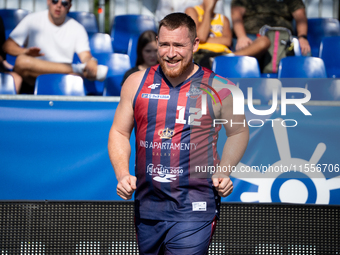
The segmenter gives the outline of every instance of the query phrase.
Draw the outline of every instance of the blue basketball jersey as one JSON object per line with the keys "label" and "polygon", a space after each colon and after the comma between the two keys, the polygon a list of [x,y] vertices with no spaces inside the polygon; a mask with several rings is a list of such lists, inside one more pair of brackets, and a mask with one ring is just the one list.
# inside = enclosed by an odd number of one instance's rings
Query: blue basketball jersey
{"label": "blue basketball jersey", "polygon": [[220,198],[212,184],[211,176],[202,170],[204,166],[216,166],[220,160],[216,149],[218,135],[221,125],[212,126],[214,118],[212,92],[212,81],[216,74],[209,70],[201,67],[192,77],[175,87],[167,80],[159,65],[147,69],[134,99],[134,113],[136,141],[136,153],[135,172],[137,179],[137,189],[135,195],[135,214],[137,218],[156,220],[181,221],[209,221],[219,214]]}

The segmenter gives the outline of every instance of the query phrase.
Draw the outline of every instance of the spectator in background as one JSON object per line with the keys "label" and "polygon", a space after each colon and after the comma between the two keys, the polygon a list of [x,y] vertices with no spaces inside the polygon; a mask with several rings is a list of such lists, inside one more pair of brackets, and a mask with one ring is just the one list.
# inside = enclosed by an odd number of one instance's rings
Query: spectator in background
{"label": "spectator in background", "polygon": [[231,14],[234,32],[237,38],[237,41],[235,49],[238,50],[245,48],[252,44],[261,27],[265,25],[268,25],[272,27],[284,27],[290,29],[293,35],[293,31],[292,20],[295,18],[297,34],[302,54],[305,55],[309,54],[311,50],[309,43],[307,40],[307,33],[308,27],[304,4],[303,4],[302,0],[287,0],[283,1],[271,0],[232,0],[231,7]]}
{"label": "spectator in background", "polygon": [[6,61],[6,54],[3,50],[2,47],[5,41],[6,41],[5,30],[2,18],[0,16],[0,72],[7,73],[11,74],[14,80],[16,91],[17,91],[17,93],[21,86],[22,80],[21,76],[14,72],[10,72],[13,68],[13,66]]}
{"label": "spectator in background", "polygon": [[136,65],[125,73],[123,79],[122,84],[122,86],[128,76],[133,73],[139,71],[144,70],[158,63],[157,58],[157,44],[156,39],[157,35],[154,31],[150,30],[143,32],[140,36],[138,40],[137,47],[137,54]]}
{"label": "spectator in background", "polygon": [[[218,0],[203,0],[203,4],[196,6],[187,8],[185,12],[195,21],[197,29],[197,35],[200,41],[198,50],[194,55],[194,61],[204,67],[211,69],[212,58],[221,55],[225,55],[233,52],[228,48],[232,45],[232,34],[229,21],[227,17],[221,14],[216,14],[214,11]],[[270,46],[270,42],[268,38],[264,36],[260,37],[251,45],[233,53],[235,55],[242,55],[258,57],[262,56]]]}
{"label": "spectator in background", "polygon": [[[193,6],[202,4],[203,0],[159,0],[158,3],[155,15],[157,20],[159,21],[161,20],[167,15],[174,12],[185,12],[186,8]],[[223,14],[224,12],[223,3],[222,1],[216,5],[215,12]]]}
{"label": "spectator in background", "polygon": [[[93,58],[90,52],[88,36],[83,26],[67,15],[71,7],[71,0],[47,0],[48,10],[43,11],[30,14],[25,17],[10,34],[8,39],[3,46],[5,52],[17,57],[15,64],[14,69],[24,80],[21,90],[22,93],[33,94],[35,81],[38,75],[50,73],[65,73],[63,74],[77,73],[90,80],[105,80],[108,68],[97,64],[97,60]],[[78,54],[81,64],[72,64],[74,53]]]}

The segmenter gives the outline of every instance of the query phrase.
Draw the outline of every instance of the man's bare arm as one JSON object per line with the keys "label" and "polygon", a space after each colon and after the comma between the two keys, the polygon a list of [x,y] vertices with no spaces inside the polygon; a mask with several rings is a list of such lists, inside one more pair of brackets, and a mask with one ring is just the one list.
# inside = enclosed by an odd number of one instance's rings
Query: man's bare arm
{"label": "man's bare arm", "polygon": [[3,46],[3,50],[8,54],[15,56],[17,56],[21,54],[23,54],[34,57],[41,56],[45,55],[44,54],[40,52],[40,48],[36,47],[24,48],[20,47],[13,39],[9,38],[5,41],[5,42]]}
{"label": "man's bare arm", "polygon": [[90,52],[91,51],[85,51],[78,54],[78,56],[82,63],[86,63],[86,65],[83,72],[84,77],[91,80],[95,80],[97,72],[97,66],[98,64],[96,58],[95,60]]}
{"label": "man's bare arm", "polygon": [[302,54],[305,55],[306,55],[311,51],[309,43],[307,39],[303,37],[307,36],[308,28],[308,23],[306,15],[305,10],[304,8],[300,8],[293,12],[292,15],[296,22],[296,25],[297,35],[299,39],[299,42]]}
{"label": "man's bare arm", "polygon": [[236,6],[231,8],[231,16],[233,25],[233,29],[237,38],[237,42],[235,48],[236,50],[240,50],[252,44],[252,40],[251,39],[247,37],[246,31],[244,27],[243,21],[243,17],[246,10],[244,7],[238,6]]}
{"label": "man's bare arm", "polygon": [[[228,138],[224,146],[223,151],[221,158],[220,165],[223,169],[231,169],[239,163],[246,149],[248,143],[249,137],[249,131],[247,123],[244,115],[233,115],[233,98],[231,94],[225,99],[223,100],[219,117],[228,121],[224,126]],[[213,183],[220,196],[224,197],[229,195],[232,191],[233,185],[229,177],[232,172],[223,172],[221,173],[215,173],[213,176]]]}
{"label": "man's bare arm", "polygon": [[117,194],[124,199],[131,199],[133,193],[136,188],[136,177],[131,175],[129,171],[129,160],[131,152],[130,140],[130,136],[133,128],[134,122],[133,100],[144,73],[143,71],[130,75],[122,86],[120,102],[116,110],[113,123],[109,134],[108,147],[109,156],[115,172],[118,181],[117,190]]}

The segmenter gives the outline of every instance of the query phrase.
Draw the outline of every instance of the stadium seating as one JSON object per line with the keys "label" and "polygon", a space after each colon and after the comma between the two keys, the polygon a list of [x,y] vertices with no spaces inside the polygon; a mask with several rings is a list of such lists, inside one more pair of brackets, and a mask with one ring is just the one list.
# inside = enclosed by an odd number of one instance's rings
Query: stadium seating
{"label": "stadium seating", "polygon": [[16,94],[16,91],[13,77],[9,74],[5,73],[0,73],[0,94]]}
{"label": "stadium seating", "polygon": [[74,11],[76,12],[69,12],[68,15],[76,20],[85,27],[85,29],[89,35],[91,35],[95,33],[98,33],[99,31],[98,23],[96,17],[93,13],[89,12],[80,12]]}
{"label": "stadium seating", "polygon": [[324,63],[322,59],[315,57],[293,56],[289,57],[286,57],[281,60],[279,65],[278,78],[325,78],[327,77]]}
{"label": "stadium seating", "polygon": [[129,42],[128,49],[127,53],[130,59],[130,63],[132,67],[136,65],[137,55],[137,47],[138,43],[139,35],[134,35],[130,37]]}
{"label": "stadium seating", "polygon": [[327,37],[323,38],[323,39],[320,46],[320,58],[323,59],[326,68],[327,76],[327,77],[332,78],[339,78],[340,76],[340,51],[339,53],[340,45],[340,36],[334,36],[332,37]]}
{"label": "stadium seating", "polygon": [[259,65],[256,58],[247,56],[218,56],[214,58],[212,69],[215,73],[226,78],[260,78],[260,70]]}
{"label": "stadium seating", "polygon": [[110,35],[109,34],[101,33],[94,33],[89,37],[89,41],[91,52],[92,54],[101,53],[113,53],[113,52]]}
{"label": "stadium seating", "polygon": [[37,77],[35,85],[35,89],[34,94],[37,95],[58,95],[79,96],[85,96],[84,88],[83,79],[79,76],[67,74],[45,74]]}
{"label": "stadium seating", "polygon": [[[0,9],[0,15],[3,20],[4,28],[5,28],[5,32],[6,40],[9,36],[9,35],[12,31],[23,18],[30,13],[28,10],[20,9]],[[16,58],[14,56],[7,54],[6,58],[8,63],[12,65],[14,65]]]}
{"label": "stadium seating", "polygon": [[324,37],[340,35],[339,22],[337,19],[331,18],[309,18],[308,21],[308,31],[307,38],[311,47],[311,52],[313,57],[319,57],[319,50],[321,42]]}
{"label": "stadium seating", "polygon": [[111,54],[98,54],[94,56],[98,59],[99,64],[107,65],[109,68],[106,80],[103,82],[104,84],[103,96],[120,96],[121,84],[124,75],[127,70],[131,68],[129,56],[126,54],[115,53]]}
{"label": "stadium seating", "polygon": [[2,17],[5,29],[6,39],[7,39],[10,33],[16,26],[26,15],[30,13],[28,10],[20,9],[0,9],[0,16]]}
{"label": "stadium seating", "polygon": [[110,34],[111,35],[113,50],[116,53],[120,53],[127,54],[128,50],[129,41],[131,37],[135,35],[139,36],[143,32],[147,30],[152,30],[157,32],[157,25],[155,20],[152,16],[140,15],[117,15],[114,19]]}

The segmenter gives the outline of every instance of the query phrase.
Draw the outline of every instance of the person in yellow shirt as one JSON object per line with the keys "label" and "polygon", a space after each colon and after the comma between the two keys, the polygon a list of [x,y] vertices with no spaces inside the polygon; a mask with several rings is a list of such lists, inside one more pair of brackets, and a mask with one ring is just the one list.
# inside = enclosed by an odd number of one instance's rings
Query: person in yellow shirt
{"label": "person in yellow shirt", "polygon": [[232,33],[230,27],[230,23],[227,17],[221,14],[214,13],[215,6],[218,0],[203,0],[203,4],[187,8],[185,12],[188,15],[195,21],[197,29],[197,35],[200,41],[198,50],[194,55],[194,61],[204,67],[211,69],[211,58],[221,55],[231,54],[238,55],[253,56],[258,58],[266,52],[270,45],[270,39],[264,36],[259,37],[249,46],[240,50],[233,52],[229,48],[232,44]]}

